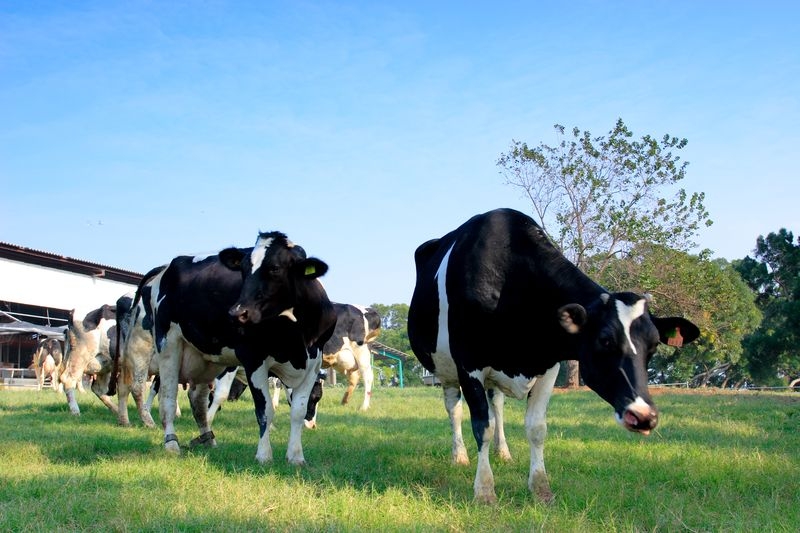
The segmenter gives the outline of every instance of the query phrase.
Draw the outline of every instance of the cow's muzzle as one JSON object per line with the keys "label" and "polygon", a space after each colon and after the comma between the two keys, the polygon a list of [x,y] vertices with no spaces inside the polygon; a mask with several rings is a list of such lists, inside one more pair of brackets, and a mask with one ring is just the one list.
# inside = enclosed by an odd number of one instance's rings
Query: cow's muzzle
{"label": "cow's muzzle", "polygon": [[230,308],[229,312],[229,316],[235,320],[242,324],[246,324],[251,321],[250,314],[246,308],[238,304]]}
{"label": "cow's muzzle", "polygon": [[653,407],[646,404],[635,403],[628,406],[624,411],[621,416],[618,415],[620,422],[627,430],[640,433],[644,435],[648,435],[652,429],[656,427],[658,423],[658,411]]}

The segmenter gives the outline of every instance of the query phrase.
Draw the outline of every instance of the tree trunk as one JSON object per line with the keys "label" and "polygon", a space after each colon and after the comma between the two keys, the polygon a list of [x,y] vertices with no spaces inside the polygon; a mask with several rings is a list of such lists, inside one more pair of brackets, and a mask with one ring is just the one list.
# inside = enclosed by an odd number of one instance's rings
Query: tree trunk
{"label": "tree trunk", "polygon": [[567,371],[566,388],[574,389],[579,387],[580,383],[579,364],[578,360],[567,360]]}

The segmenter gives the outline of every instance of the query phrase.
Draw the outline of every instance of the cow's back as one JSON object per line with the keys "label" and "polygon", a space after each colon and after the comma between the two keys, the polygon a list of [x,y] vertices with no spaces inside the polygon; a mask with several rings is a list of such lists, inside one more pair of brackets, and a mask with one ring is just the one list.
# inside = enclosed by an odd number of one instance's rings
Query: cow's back
{"label": "cow's back", "polygon": [[232,347],[236,345],[237,332],[227,312],[237,299],[242,285],[241,275],[223,266],[216,256],[211,256],[199,262],[188,256],[175,257],[160,277],[156,293],[151,296],[151,304],[158,309],[154,311],[155,335],[156,342],[161,342],[172,323],[179,323],[184,337],[204,354],[220,354],[223,347]]}
{"label": "cow's back", "polygon": [[[417,283],[409,311],[408,328],[412,349],[425,367],[433,371],[431,356],[445,337],[449,344],[447,348],[470,360],[471,366],[480,367],[499,363],[505,372],[537,376],[558,361],[569,357],[572,342],[558,323],[557,308],[570,302],[583,299],[583,294],[597,293],[602,289],[566,260],[541,229],[530,217],[511,209],[498,209],[472,218],[455,230],[440,239],[426,242],[416,251]],[[439,314],[446,306],[447,316]]]}

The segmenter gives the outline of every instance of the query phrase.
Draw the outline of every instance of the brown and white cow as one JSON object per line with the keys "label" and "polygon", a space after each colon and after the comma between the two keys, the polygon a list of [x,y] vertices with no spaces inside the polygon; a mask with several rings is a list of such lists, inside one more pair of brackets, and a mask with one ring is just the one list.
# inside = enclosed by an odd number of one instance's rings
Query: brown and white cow
{"label": "brown and white cow", "polygon": [[75,321],[74,310],[70,313],[66,334],[65,351],[60,379],[72,414],[79,415],[80,411],[75,395],[75,391],[85,374],[91,377],[91,389],[104,405],[117,414],[118,408],[112,401],[107,391],[113,370],[113,360],[116,347],[114,341],[116,334],[116,307],[107,304],[86,314],[83,320]]}
{"label": "brown and white cow", "polygon": [[323,368],[331,368],[342,373],[347,377],[348,385],[341,402],[344,405],[348,403],[361,377],[363,376],[364,388],[364,397],[360,410],[368,410],[372,393],[374,378],[372,366],[372,358],[368,344],[376,339],[380,332],[381,320],[379,315],[375,309],[333,302],[337,317],[337,323],[333,334],[323,348]]}

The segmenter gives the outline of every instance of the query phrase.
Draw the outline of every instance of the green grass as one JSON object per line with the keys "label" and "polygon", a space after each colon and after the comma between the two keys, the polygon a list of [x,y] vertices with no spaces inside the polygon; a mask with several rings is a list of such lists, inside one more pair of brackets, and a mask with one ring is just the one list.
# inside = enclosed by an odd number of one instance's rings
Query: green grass
{"label": "green grass", "polygon": [[[306,467],[296,468],[285,463],[289,407],[281,405],[272,439],[276,462],[261,466],[254,459],[258,434],[249,394],[240,402],[226,403],[214,424],[219,447],[184,452],[180,457],[168,456],[162,449],[162,431],[144,429],[131,408],[132,428],[117,428],[115,418],[90,394],[79,395],[83,416],[71,417],[63,396],[50,391],[0,391],[0,531],[17,531],[715,531],[797,531],[800,518],[800,396],[795,393],[694,394],[671,392],[656,395],[662,414],[660,427],[647,439],[617,428],[609,407],[590,391],[556,393],[551,401],[545,455],[556,502],[548,507],[532,500],[527,489],[529,452],[522,425],[524,404],[514,400],[507,402],[507,434],[514,460],[506,465],[492,460],[499,503],[490,507],[472,503],[475,448],[467,420],[464,426],[473,466],[459,467],[450,464],[450,434],[439,388],[377,389],[369,412],[356,412],[363,392],[360,388],[350,406],[338,405],[343,389],[327,389],[320,407],[319,430],[303,432]],[[197,435],[184,394],[180,394],[184,413],[177,427],[182,444]]]}

